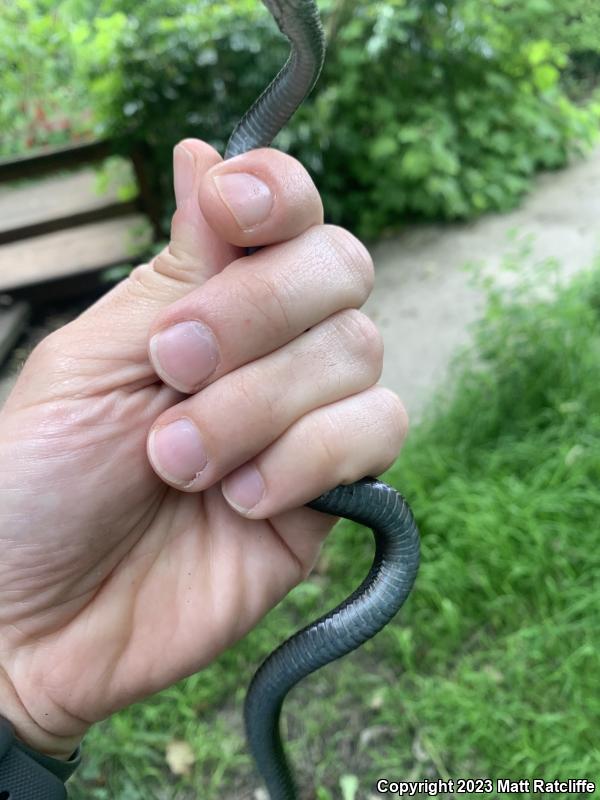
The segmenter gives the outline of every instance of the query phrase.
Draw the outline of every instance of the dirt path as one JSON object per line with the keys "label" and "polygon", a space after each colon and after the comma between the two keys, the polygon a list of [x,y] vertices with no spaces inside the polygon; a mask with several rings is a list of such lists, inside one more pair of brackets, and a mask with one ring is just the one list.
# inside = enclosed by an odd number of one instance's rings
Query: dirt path
{"label": "dirt path", "polygon": [[496,272],[505,254],[515,247],[509,240],[510,232],[516,230],[522,235],[532,235],[532,259],[556,257],[570,273],[589,265],[600,249],[600,147],[590,157],[565,170],[540,176],[533,191],[521,208],[509,214],[488,216],[471,224],[426,227],[410,230],[405,234],[375,247],[372,251],[376,267],[376,285],[365,309],[382,329],[385,343],[385,366],[381,382],[401,395],[413,421],[417,419],[433,389],[442,382],[451,359],[457,348],[469,340],[468,325],[478,317],[482,304],[481,295],[469,286],[469,275],[463,266],[469,262],[483,262]]}
{"label": "dirt path", "polygon": [[[433,389],[443,381],[450,361],[457,348],[468,341],[468,326],[478,316],[482,303],[480,294],[469,286],[469,274],[463,269],[467,262],[484,262],[496,270],[501,263],[503,256],[511,247],[508,237],[511,230],[534,236],[533,253],[536,258],[557,257],[570,272],[588,266],[600,248],[600,147],[590,157],[565,170],[540,176],[535,189],[521,208],[510,214],[488,216],[471,224],[413,228],[397,238],[378,245],[372,250],[376,267],[376,286],[365,309],[381,328],[385,342],[385,366],[381,382],[396,391],[403,399],[413,420],[417,419]],[[6,396],[14,380],[9,365],[0,374],[0,405]],[[67,321],[59,314],[49,319],[61,325]]]}

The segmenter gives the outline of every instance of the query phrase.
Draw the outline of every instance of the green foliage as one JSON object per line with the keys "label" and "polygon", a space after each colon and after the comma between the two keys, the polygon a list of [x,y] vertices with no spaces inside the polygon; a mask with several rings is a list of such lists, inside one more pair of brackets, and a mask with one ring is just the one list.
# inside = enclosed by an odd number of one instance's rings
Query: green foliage
{"label": "green foliage", "polygon": [[600,504],[600,266],[564,288],[555,265],[547,261],[506,291],[491,290],[487,316],[478,329],[475,351],[463,367],[453,399],[441,398],[411,441],[396,479],[414,503],[424,539],[424,556],[419,595],[411,612],[411,637],[398,648],[399,657],[418,672],[412,697],[406,701],[430,747],[453,776],[469,769],[483,775],[557,778],[579,772],[598,778],[599,748],[592,740],[593,721],[600,713],[592,663],[600,642],[600,631],[593,618],[599,599],[600,560],[596,545]]}
{"label": "green foliage", "polygon": [[[319,800],[348,796],[370,797],[378,777],[419,779],[475,776],[560,779],[576,776],[599,782],[597,655],[600,644],[600,549],[597,542],[600,493],[600,267],[562,288],[553,264],[545,263],[503,292],[490,287],[488,313],[477,329],[473,351],[458,362],[454,394],[442,393],[425,421],[412,431],[403,455],[385,477],[411,500],[422,533],[422,565],[413,594],[397,619],[361,650],[304,681],[285,703],[283,731],[302,786],[316,785]],[[363,528],[344,521],[326,542],[318,574],[296,589],[251,635],[201,673],[93,729],[83,765],[71,784],[70,797],[90,800],[176,797],[242,797],[258,785],[243,739],[241,714],[245,689],[255,666],[283,638],[346,596],[366,574],[373,545]],[[170,777],[164,762],[165,745],[173,738],[187,740],[197,759],[190,777]],[[508,266],[523,266],[518,254]]]}
{"label": "green foliage", "polygon": [[[322,193],[328,218],[369,238],[396,227],[407,217],[466,218],[488,210],[506,210],[518,203],[537,169],[558,167],[593,139],[599,119],[597,106],[576,107],[565,95],[560,84],[576,34],[565,37],[566,11],[555,21],[549,1],[537,0],[516,4],[501,0],[483,5],[479,0],[448,0],[434,4],[417,0],[396,0],[378,3],[325,0],[320,5],[330,40],[325,68],[317,88],[276,143],[299,158],[311,171]],[[97,19],[78,27],[77,39],[93,81],[94,98],[107,129],[148,143],[152,149],[160,197],[165,198],[166,219],[171,211],[171,147],[185,136],[201,136],[222,151],[234,124],[283,63],[288,48],[266,12],[253,0],[216,4],[209,0],[131,3],[103,0]]]}
{"label": "green foliage", "polygon": [[[577,78],[581,64],[600,53],[599,13],[592,0],[530,0],[526,2],[453,0],[432,3],[421,0],[319,0],[330,43],[324,71],[317,88],[275,144],[299,158],[312,173],[322,193],[328,218],[368,238],[395,229],[408,217],[467,218],[489,210],[506,210],[518,203],[537,169],[559,167],[594,138],[599,114],[596,104],[575,105],[566,95],[560,78]],[[234,124],[281,66],[288,46],[259,0],[161,0],[59,0],[14,0],[0,19],[0,65],[5,76],[0,108],[3,154],[67,140],[87,132],[119,136],[123,150],[142,142],[148,149],[156,196],[162,201],[166,229],[173,209],[171,151],[178,140],[191,135],[205,139],[222,152]]]}
{"label": "green foliage", "polygon": [[11,0],[3,3],[0,18],[0,73],[2,77],[2,89],[0,93],[0,156],[15,155],[47,145],[61,145],[88,136],[92,128],[92,113],[84,84],[75,80],[74,73],[75,52],[70,37],[68,20],[84,6],[90,11],[90,3],[77,0],[59,3],[49,0]]}
{"label": "green foliage", "polygon": [[78,67],[80,78],[88,81],[97,113],[106,133],[120,138],[125,149],[141,144],[149,149],[156,196],[163,201],[166,231],[173,209],[171,148],[185,137],[202,137],[222,152],[232,129],[243,112],[259,94],[286,57],[287,47],[266,12],[256,0],[240,0],[219,4],[206,0],[185,3],[180,0],[149,0],[143,4],[121,0],[102,0],[96,18],[78,23],[72,34],[79,50]]}
{"label": "green foliage", "polygon": [[338,32],[322,95],[316,98],[316,130],[324,155],[324,174],[339,173],[351,191],[329,192],[326,207],[333,207],[344,225],[358,219],[361,233],[371,236],[408,215],[454,218],[469,217],[490,209],[508,210],[520,199],[536,169],[564,165],[571,147],[592,137],[597,122],[593,110],[576,109],[562,93],[558,81],[565,62],[564,51],[548,40],[525,36],[515,24],[508,4],[460,0],[444,3],[364,4]]}

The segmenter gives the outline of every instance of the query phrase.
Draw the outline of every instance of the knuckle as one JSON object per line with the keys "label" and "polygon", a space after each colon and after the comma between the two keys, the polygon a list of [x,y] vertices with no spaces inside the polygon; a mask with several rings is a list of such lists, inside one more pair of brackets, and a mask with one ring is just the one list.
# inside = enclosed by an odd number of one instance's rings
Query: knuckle
{"label": "knuckle", "polygon": [[409,419],[406,409],[399,396],[391,390],[385,387],[378,387],[376,388],[377,394],[377,401],[380,409],[379,415],[385,430],[387,440],[396,456],[407,435],[409,427]]}
{"label": "knuckle", "polygon": [[326,408],[319,414],[307,417],[307,425],[306,429],[307,439],[307,445],[312,451],[311,457],[319,469],[320,474],[326,474],[338,469],[340,460],[339,443],[341,434],[339,419],[336,414]]}
{"label": "knuckle", "polygon": [[268,383],[261,379],[260,368],[254,365],[247,365],[231,374],[230,392],[228,399],[228,405],[237,411],[247,419],[251,425],[262,427],[276,425],[280,416],[280,409],[277,394]]}
{"label": "knuckle", "polygon": [[287,306],[286,295],[291,292],[283,277],[277,285],[264,275],[255,273],[245,275],[241,274],[237,277],[236,290],[243,302],[251,306],[254,311],[264,318],[269,326],[285,332],[292,330],[293,326]]}
{"label": "knuckle", "polygon": [[[197,259],[180,248],[175,240],[171,240],[161,251],[152,258],[149,264],[142,265],[131,273],[129,277],[142,283],[152,280],[152,273],[193,285],[195,281],[195,269],[198,265]],[[180,213],[176,211],[174,218]]]}
{"label": "knuckle", "polygon": [[324,225],[323,228],[333,248],[337,258],[341,259],[350,272],[353,280],[360,290],[362,299],[366,299],[373,289],[375,272],[372,258],[369,252],[359,239],[342,227],[334,225]]}
{"label": "knuckle", "polygon": [[28,368],[34,366],[58,371],[61,365],[69,360],[67,353],[68,350],[65,332],[67,326],[63,326],[63,328],[53,331],[46,335],[41,341],[37,343],[27,359]]}
{"label": "knuckle", "polygon": [[46,362],[54,360],[56,353],[56,342],[55,332],[51,332],[38,342],[29,354],[27,361],[30,364],[40,362]]}
{"label": "knuckle", "polygon": [[131,272],[127,278],[124,285],[132,300],[137,301],[146,296],[152,289],[152,285],[160,271],[156,268],[156,264],[160,256],[156,255],[150,262],[136,266]]}
{"label": "knuckle", "polygon": [[335,315],[335,323],[341,338],[351,355],[356,359],[382,369],[383,361],[383,339],[375,323],[365,314],[356,309],[347,309]]}
{"label": "knuckle", "polygon": [[248,409],[256,409],[257,405],[260,405],[260,399],[257,392],[258,387],[251,366],[237,370],[231,377],[231,396],[233,400],[233,406],[242,410],[243,408],[246,414]]}

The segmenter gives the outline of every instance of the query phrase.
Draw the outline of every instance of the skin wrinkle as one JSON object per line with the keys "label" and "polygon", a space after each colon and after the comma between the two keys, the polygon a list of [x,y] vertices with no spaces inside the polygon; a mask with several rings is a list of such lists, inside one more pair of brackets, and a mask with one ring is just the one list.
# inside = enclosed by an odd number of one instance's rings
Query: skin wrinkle
{"label": "skin wrinkle", "polygon": [[[109,563],[104,570],[93,563],[86,572],[78,574],[74,580],[66,586],[67,591],[81,583],[85,584],[87,579],[92,575],[96,581],[99,574],[106,570],[106,574],[96,589],[81,607],[76,610],[77,614],[83,611],[94,600],[95,596],[101,589],[104,583],[109,580],[115,568],[120,565],[124,552],[128,546],[130,552],[145,534],[144,517],[152,517],[156,510],[151,506],[142,510],[142,515],[139,520],[133,522],[133,526],[123,538],[120,546],[115,547],[111,554],[112,558],[108,559]],[[91,589],[83,589],[79,595],[72,595],[62,601],[53,600],[51,604],[49,599],[45,598],[42,592],[43,586],[37,586],[36,599],[41,603],[52,607],[46,616],[55,616],[55,611],[65,605],[74,604],[89,593]],[[69,565],[64,560],[64,548],[62,552],[61,566],[68,575]],[[57,573],[49,573],[52,588],[57,582]],[[142,528],[137,536],[134,532],[135,527]],[[163,499],[168,490],[165,485],[162,494]],[[162,502],[159,492],[157,496],[157,503]],[[44,551],[46,559],[46,572],[48,571],[47,556]],[[45,618],[43,614],[40,619],[38,615],[38,623]],[[111,566],[109,561],[116,562]],[[71,546],[78,549],[76,544]],[[132,541],[128,542],[131,537]]]}
{"label": "skin wrinkle", "polygon": [[[65,387],[64,395],[58,394],[54,399],[61,400],[66,395],[72,400],[88,400],[92,398],[99,398],[103,395],[113,394],[115,383],[121,383],[124,387],[120,390],[126,395],[132,395],[132,387],[136,386],[141,388],[150,387],[157,383],[157,376],[146,363],[137,365],[130,363],[124,364],[122,369],[124,374],[121,378],[118,370],[112,371],[107,370],[103,372],[101,365],[104,359],[97,357],[87,359],[90,364],[90,372],[96,372],[103,376],[91,381],[82,372],[82,380],[79,388]],[[111,372],[110,377],[103,377]]]}
{"label": "skin wrinkle", "polygon": [[[236,551],[234,557],[231,561],[221,558],[215,559],[213,563],[214,575],[220,577],[214,582],[219,588],[213,597],[213,619],[220,621],[231,616],[235,608],[246,607],[245,599],[250,596],[248,583],[235,578],[245,574],[243,556],[245,541],[241,548]],[[221,647],[224,649],[232,644],[236,636],[240,636],[240,622],[226,635],[221,638]],[[217,623],[217,630],[225,632],[226,626]],[[227,587],[225,597],[223,597],[223,587]],[[246,630],[246,626],[242,626],[241,630]],[[236,519],[236,524],[240,523]],[[222,535],[220,539],[222,544]]]}
{"label": "skin wrinkle", "polygon": [[[254,309],[264,316],[266,321],[271,324],[272,320],[271,316],[273,307],[278,310],[283,321],[285,331],[293,331],[294,327],[291,321],[284,303],[279,296],[279,289],[272,284],[269,280],[259,274],[254,274],[248,280],[248,284],[241,287],[245,294],[249,295],[249,299]],[[247,291],[249,285],[251,292]],[[282,329],[278,324],[277,329]],[[256,287],[260,289],[256,293]]]}
{"label": "skin wrinkle", "polygon": [[[38,681],[36,677],[38,670],[33,666],[30,659],[25,666],[20,659],[16,658],[14,670],[15,674],[23,678],[28,677],[30,682],[36,687],[34,697],[38,698],[41,689],[45,689],[48,693],[48,697],[53,707],[53,711],[39,714],[40,721],[30,713],[31,704],[27,703],[26,698],[20,691],[16,682],[11,682],[15,689],[15,697],[27,715],[29,724],[39,728],[47,735],[68,742],[72,742],[74,738],[80,736],[89,727],[90,722],[68,711],[61,703],[57,703],[52,697],[52,688],[43,681]],[[57,713],[68,719],[71,723],[75,723],[78,730],[76,734],[62,737],[49,727],[51,712],[54,717]],[[17,654],[27,654],[26,648],[21,648]],[[72,752],[74,748],[70,743],[68,749]]]}
{"label": "skin wrinkle", "polygon": [[[203,544],[204,548],[205,560],[198,563],[199,571],[201,571],[202,583],[208,588],[207,595],[211,606],[206,610],[210,617],[215,619],[216,611],[216,602],[218,595],[217,588],[219,584],[215,579],[215,575],[217,574],[215,553],[216,545],[214,538],[208,537]],[[214,510],[214,504],[210,501],[216,491],[215,486],[203,493],[203,508],[206,526],[215,530],[219,530],[219,522],[218,517]]]}
{"label": "skin wrinkle", "polygon": [[271,302],[271,305],[275,305],[279,311],[284,324],[284,329],[288,332],[294,330],[294,326],[291,321],[286,305],[280,296],[282,289],[276,286],[259,274],[258,279],[264,286]]}
{"label": "skin wrinkle", "polygon": [[[116,663],[121,661],[126,664],[128,657],[128,653],[136,639],[139,638],[143,629],[141,623],[143,621],[145,609],[143,591],[133,596],[134,600],[131,605],[131,612],[129,616],[129,636],[123,640],[123,644],[118,656],[112,660]],[[130,568],[134,563],[139,566],[139,561],[148,558],[148,565],[144,571],[142,576],[138,575],[134,576],[137,584],[143,586],[149,575],[157,569],[158,556],[162,552],[158,549],[153,553],[144,553],[139,558],[131,559]],[[177,622],[174,623],[172,631],[172,637],[176,637],[177,629]],[[121,666],[119,671],[126,676],[127,672],[126,667]],[[167,603],[172,604],[175,598],[166,598]],[[149,683],[158,682],[155,676]],[[175,509],[173,509],[173,516],[176,514]],[[149,680],[149,673],[145,680]],[[165,649],[169,646],[164,643]]]}
{"label": "skin wrinkle", "polygon": [[[110,562],[105,569],[99,569],[95,566],[77,577],[57,590],[56,585],[63,576],[59,573],[54,572],[48,579],[48,586],[38,582],[36,586],[36,601],[41,608],[46,607],[47,611],[41,614],[30,606],[27,610],[30,621],[32,613],[36,615],[34,619],[39,627],[47,617],[57,617],[56,612],[70,606],[75,606],[73,615],[69,620],[69,615],[60,619],[61,625],[68,624],[92,602],[106,580],[109,580],[116,565],[110,566]],[[106,573],[96,587],[82,588],[80,592],[73,593],[76,586],[83,583],[85,587],[86,579],[93,571],[94,580],[97,584],[98,574]],[[117,563],[122,554],[117,548],[113,558]],[[60,594],[69,593],[68,597],[60,599]],[[37,634],[27,632],[28,639]],[[70,570],[66,567],[63,571],[68,575]],[[82,605],[81,601],[86,598]]]}
{"label": "skin wrinkle", "polygon": [[255,414],[259,408],[262,412],[260,421],[254,420],[262,428],[268,428],[273,426],[281,417],[282,404],[279,398],[273,398],[269,385],[262,378],[259,370],[247,366],[237,371],[237,380],[232,391],[242,399],[235,401],[232,405],[242,408],[251,408]]}
{"label": "skin wrinkle", "polygon": [[[230,265],[221,275],[214,276],[193,305],[188,301],[188,311],[185,318],[192,316],[207,324],[218,334],[224,323],[237,330],[240,319],[248,315],[243,306],[248,304],[259,312],[260,316],[265,319],[267,323],[271,321],[266,311],[269,307],[269,295],[253,298],[256,305],[252,305],[253,300],[248,301],[246,295],[248,287],[252,297],[254,275],[249,278],[247,268],[242,259]],[[275,257],[269,259],[269,263],[282,265],[281,273],[289,278],[288,283],[295,287],[300,283],[329,287],[333,282],[334,264],[330,267],[322,264],[322,256],[317,249],[312,258],[302,258],[302,267],[298,268],[296,261],[290,259],[289,249],[283,244],[269,248],[276,250]],[[349,281],[340,285],[339,278],[335,285],[339,287],[339,305],[344,306],[361,305],[366,298],[363,288],[356,289],[357,281],[352,277],[352,273],[348,272]],[[297,329],[294,312],[299,307],[297,298],[300,294],[297,288],[292,288],[293,294],[287,303],[279,295],[275,298],[278,303],[283,303],[282,316],[288,328]],[[233,291],[240,298],[238,309],[232,308],[230,302],[223,308],[228,293]],[[264,261],[266,257],[259,252],[249,258],[260,258]],[[323,291],[314,300],[318,303],[321,296],[327,296]],[[262,270],[268,276],[271,270]],[[231,282],[232,277],[234,282],[232,287]]]}
{"label": "skin wrinkle", "polygon": [[[180,523],[179,534],[170,540],[172,544],[178,540],[185,541],[190,527],[198,518],[198,507],[199,501],[196,496],[188,495],[190,508],[194,513],[185,513]],[[221,603],[210,608],[204,608],[201,617],[195,614],[194,619],[198,621],[203,620],[202,625],[206,625],[206,620],[211,620],[211,626],[218,625],[216,621],[224,615]],[[207,565],[204,570],[205,578],[201,579],[200,583],[205,586],[212,568],[207,557],[206,542],[203,542],[202,558],[195,558],[193,563],[200,566]],[[175,638],[177,634],[177,629],[181,630],[181,614],[187,611],[186,607],[180,608],[179,613],[175,610],[176,622],[171,629],[171,637]],[[183,586],[185,591],[194,577],[188,576],[189,568],[179,572],[179,586]],[[129,656],[128,651],[123,652],[123,664],[119,669],[126,675],[128,661],[137,657],[133,655]],[[143,633],[142,625],[134,618],[132,629],[137,632],[132,642]],[[139,595],[136,607],[136,614],[144,610],[144,595]],[[167,603],[174,604],[183,590],[179,588],[170,598],[166,598]],[[151,673],[147,673],[147,678],[151,686],[165,682],[151,677]],[[206,512],[206,502],[203,502],[200,510],[207,521]],[[190,635],[189,617],[184,628],[186,635]],[[172,521],[177,511],[176,506],[172,503]],[[229,585],[220,580],[215,583],[222,590],[223,585]],[[150,571],[158,569],[159,565],[155,563],[151,566]],[[190,558],[185,558],[184,563],[190,563]],[[160,565],[161,572],[164,572],[164,565]],[[220,592],[216,592],[213,597],[219,596]]]}
{"label": "skin wrinkle", "polygon": [[[77,394],[70,396],[67,404],[59,397],[39,401],[37,408],[30,406],[21,407],[20,411],[35,412],[39,420],[37,424],[41,437],[35,445],[42,448],[51,449],[53,445],[53,438],[68,440],[80,434],[79,428],[87,429],[108,428],[122,416],[122,403],[126,402],[129,408],[132,401],[128,394],[124,399],[107,389],[108,394],[103,397],[97,394],[92,395],[96,401],[92,406],[88,401],[90,397]],[[147,401],[154,396],[140,393],[136,396],[134,407],[146,412],[149,418],[152,405]],[[83,446],[96,447],[95,441],[88,445],[83,442]],[[59,454],[61,458],[70,455],[67,451]],[[19,429],[13,429],[17,435]]]}
{"label": "skin wrinkle", "polygon": [[[339,358],[337,362],[331,362],[331,369],[324,373],[321,362],[329,364],[331,350],[339,353],[340,345],[337,338],[329,339],[328,329],[332,325],[328,323],[303,334],[288,350],[267,358],[271,366],[267,373],[260,360],[235,371],[223,381],[208,386],[195,398],[188,400],[179,412],[194,419],[201,429],[205,429],[213,409],[219,409],[219,418],[225,418],[226,408],[251,408],[255,419],[255,427],[260,430],[273,429],[273,436],[287,428],[295,418],[308,410],[305,386],[312,386],[311,393],[315,393],[315,382],[321,392],[327,389],[326,395],[319,400],[320,404],[331,402],[339,397],[341,391],[355,392],[370,386],[373,378],[367,374],[374,366],[363,359],[353,370],[347,370],[348,359]],[[273,388],[284,384],[289,387],[285,400],[277,393],[273,401]],[[220,437],[213,441],[205,440],[205,446],[210,450],[216,448]],[[240,417],[233,419],[228,434],[240,426]],[[295,373],[293,382],[288,380],[292,366],[292,352],[294,360]],[[300,383],[298,377],[304,371],[305,378]],[[207,478],[214,473],[206,472]]]}
{"label": "skin wrinkle", "polygon": [[[29,725],[38,727],[46,734],[50,736],[55,736],[56,734],[49,729],[44,727],[44,725],[36,720],[30,715],[26,705],[17,690],[15,689],[13,696],[14,699],[18,704],[22,712],[26,717]],[[12,687],[12,682],[6,672],[2,670],[8,682]],[[85,730],[88,726],[86,722],[81,730]],[[72,719],[79,721],[73,715]],[[70,739],[73,737],[64,737]]]}
{"label": "skin wrinkle", "polygon": [[147,263],[136,267],[130,274],[123,285],[131,296],[132,302],[150,307],[155,305],[155,299],[157,299],[157,292],[164,296],[165,301],[173,296],[174,290],[180,290],[180,283],[177,279],[162,271],[159,267],[169,255],[164,250]]}
{"label": "skin wrinkle", "polygon": [[[92,631],[83,639],[105,642],[105,664],[99,676],[95,680],[101,683],[104,676],[110,676],[106,682],[108,695],[112,692],[117,671],[115,667],[123,658],[132,637],[134,629],[133,625],[136,602],[135,594],[129,596],[126,603],[122,603],[117,612],[107,599],[107,593],[112,592],[115,579],[111,573],[104,580],[99,587],[94,599],[98,605],[93,609],[91,603],[87,605],[84,614],[85,626]],[[99,621],[98,606],[104,609],[104,614],[101,620],[104,628],[99,628]],[[119,620],[120,626],[113,624],[116,616]],[[64,635],[68,637],[68,628]],[[106,658],[109,652],[111,657]]]}
{"label": "skin wrinkle", "polygon": [[324,226],[329,235],[326,239],[329,245],[330,260],[334,263],[337,269],[344,269],[349,275],[351,284],[355,285],[358,276],[362,290],[361,295],[363,299],[360,304],[370,295],[374,285],[374,265],[370,255],[362,243],[344,229],[333,225]]}

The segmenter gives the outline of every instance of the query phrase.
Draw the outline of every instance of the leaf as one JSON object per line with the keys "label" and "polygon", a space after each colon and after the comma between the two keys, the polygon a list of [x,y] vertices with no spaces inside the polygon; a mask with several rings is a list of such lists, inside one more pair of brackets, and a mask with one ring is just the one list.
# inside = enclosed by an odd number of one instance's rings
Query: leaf
{"label": "leaf", "polygon": [[192,767],[196,761],[191,747],[186,741],[180,740],[171,740],[166,747],[166,761],[169,768],[174,775],[189,775]]}
{"label": "leaf", "polygon": [[394,155],[398,152],[398,143],[392,136],[386,135],[382,135],[373,140],[369,149],[370,155],[372,159],[377,161],[386,159]]}
{"label": "leaf", "polygon": [[354,775],[347,775],[349,774],[341,776],[339,783],[342,793],[343,800],[355,800],[359,787],[359,779]]}
{"label": "leaf", "polygon": [[419,179],[425,177],[429,171],[432,163],[431,155],[426,151],[420,147],[411,147],[405,153],[402,159],[402,168],[405,176],[411,179]]}
{"label": "leaf", "polygon": [[545,91],[555,86],[560,76],[559,71],[551,64],[546,63],[536,67],[534,71],[534,80],[536,85],[541,91]]}
{"label": "leaf", "polygon": [[539,65],[548,60],[551,56],[553,49],[551,42],[545,40],[541,40],[532,43],[528,49],[528,58],[530,63],[535,66]]}

